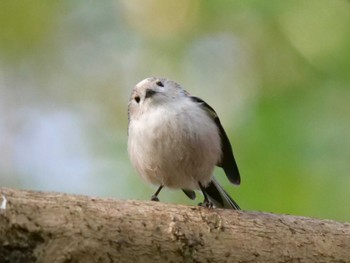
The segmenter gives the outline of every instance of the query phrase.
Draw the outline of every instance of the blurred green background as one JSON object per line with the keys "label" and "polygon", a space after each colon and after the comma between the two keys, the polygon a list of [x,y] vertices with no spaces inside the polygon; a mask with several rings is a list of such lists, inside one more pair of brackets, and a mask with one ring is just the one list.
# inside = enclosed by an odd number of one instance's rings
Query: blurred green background
{"label": "blurred green background", "polygon": [[[156,188],[144,183],[132,168],[127,155],[127,104],[131,90],[136,83],[149,76],[164,76],[180,83],[191,93],[202,98],[215,108],[231,140],[242,177],[242,185],[238,187],[231,186],[219,168],[215,172],[226,189],[245,210],[257,210],[350,221],[350,2],[345,0],[243,1],[185,0],[55,1],[1,0],[0,5],[0,186],[112,197],[124,199],[149,199]],[[201,200],[189,201],[181,191],[163,190],[159,197],[162,201],[195,205]]]}

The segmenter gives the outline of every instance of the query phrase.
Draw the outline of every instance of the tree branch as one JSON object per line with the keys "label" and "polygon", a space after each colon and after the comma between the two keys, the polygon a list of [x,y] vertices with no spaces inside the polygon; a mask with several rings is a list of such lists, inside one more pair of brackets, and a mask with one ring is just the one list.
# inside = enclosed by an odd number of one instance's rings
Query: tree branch
{"label": "tree branch", "polygon": [[37,192],[0,188],[0,262],[175,262],[350,262],[350,224],[302,217],[251,212],[203,208],[153,202],[127,201],[52,193]]}

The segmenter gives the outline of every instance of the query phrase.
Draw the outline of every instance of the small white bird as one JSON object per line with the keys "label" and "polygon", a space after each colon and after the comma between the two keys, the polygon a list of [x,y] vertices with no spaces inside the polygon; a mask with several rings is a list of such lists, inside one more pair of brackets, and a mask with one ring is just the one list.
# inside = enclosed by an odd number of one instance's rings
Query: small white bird
{"label": "small white bird", "polygon": [[128,151],[131,162],[141,176],[147,181],[160,187],[152,197],[152,201],[159,201],[157,196],[164,186],[175,189],[182,189],[189,198],[196,199],[194,190],[199,189],[203,192],[204,198],[203,205],[209,207],[213,206],[223,208],[240,209],[237,204],[218,183],[213,176],[214,166],[222,167],[231,183],[240,185],[240,175],[233,154],[230,142],[215,111],[205,102],[199,98],[192,96],[181,87],[178,83],[164,78],[150,77],[138,83],[133,90],[128,106],[128,116],[129,120],[128,131]]}

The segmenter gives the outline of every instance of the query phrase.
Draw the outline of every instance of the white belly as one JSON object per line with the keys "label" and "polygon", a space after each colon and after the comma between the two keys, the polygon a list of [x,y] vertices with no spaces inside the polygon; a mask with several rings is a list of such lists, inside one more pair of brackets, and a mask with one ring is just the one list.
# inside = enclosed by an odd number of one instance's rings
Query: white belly
{"label": "white belly", "polygon": [[198,181],[204,185],[208,184],[211,180],[214,167],[221,158],[221,142],[217,126],[203,110],[198,105],[191,102],[185,102],[176,112],[172,111],[170,107],[164,107],[151,110],[137,119],[133,119],[130,123],[129,128],[128,151],[132,162],[140,175],[147,181],[156,185],[163,185],[171,188],[194,189],[199,188]]}

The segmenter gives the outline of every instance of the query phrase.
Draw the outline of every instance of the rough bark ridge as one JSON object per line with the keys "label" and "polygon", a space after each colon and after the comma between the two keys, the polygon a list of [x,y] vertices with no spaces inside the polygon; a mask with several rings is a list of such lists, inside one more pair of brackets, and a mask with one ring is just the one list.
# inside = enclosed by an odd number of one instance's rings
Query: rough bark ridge
{"label": "rough bark ridge", "polygon": [[292,216],[263,213],[200,208],[152,202],[128,201],[68,195],[55,193],[46,193],[0,188],[0,262],[205,262],[350,262],[350,224],[331,221]]}

